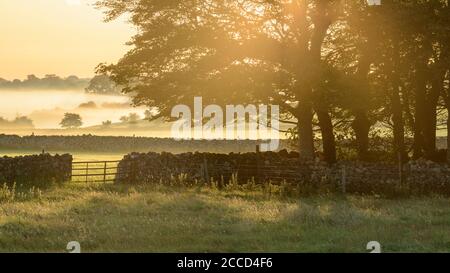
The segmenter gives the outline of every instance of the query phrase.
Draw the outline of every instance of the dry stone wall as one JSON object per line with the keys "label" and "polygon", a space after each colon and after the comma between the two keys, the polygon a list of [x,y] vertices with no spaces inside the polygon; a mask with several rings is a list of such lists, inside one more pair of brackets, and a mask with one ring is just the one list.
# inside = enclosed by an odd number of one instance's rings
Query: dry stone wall
{"label": "dry stone wall", "polygon": [[[0,134],[0,150],[11,150],[58,151],[77,151],[100,152],[118,152],[122,153],[155,151],[156,152],[169,152],[176,153],[201,151],[202,152],[225,153],[234,152],[250,152],[255,151],[257,142],[253,140],[187,140],[177,141],[173,139],[167,138],[132,137],[116,136],[97,136],[91,135],[69,136],[28,136],[6,135]],[[281,140],[281,149],[285,148],[290,144],[285,140]]]}
{"label": "dry stone wall", "polygon": [[299,162],[297,153],[283,150],[279,152],[231,154],[191,153],[176,154],[166,153],[135,153],[125,156],[119,165],[119,174],[116,178],[116,183],[171,183],[182,180],[186,183],[192,183],[216,181],[225,184],[236,178],[241,183],[252,181],[259,183],[289,183],[310,192],[339,191],[362,194],[394,194],[400,190],[420,195],[437,193],[450,196],[450,168],[446,165],[423,160],[414,161],[404,165],[401,173],[398,165],[386,163],[341,162],[332,166],[322,162]]}
{"label": "dry stone wall", "polygon": [[53,156],[48,154],[37,155],[14,157],[4,157],[0,158],[0,184],[11,186],[15,184],[18,186],[34,186],[39,187],[48,185],[52,183],[62,183],[70,180],[72,169],[72,156],[67,154],[63,155],[57,155]]}

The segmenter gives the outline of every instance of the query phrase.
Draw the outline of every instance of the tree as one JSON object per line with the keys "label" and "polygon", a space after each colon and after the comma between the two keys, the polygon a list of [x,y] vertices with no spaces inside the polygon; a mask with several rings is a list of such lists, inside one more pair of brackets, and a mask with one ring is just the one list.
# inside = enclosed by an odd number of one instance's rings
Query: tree
{"label": "tree", "polygon": [[85,89],[87,93],[104,94],[120,94],[120,88],[106,75],[97,75],[89,81],[89,86]]}
{"label": "tree", "polygon": [[[356,134],[361,158],[366,158],[370,127],[375,124],[392,129],[396,157],[399,153],[406,159],[409,148],[406,142],[406,137],[414,136],[414,158],[424,156],[431,159],[436,150],[436,128],[437,106],[442,88],[444,75],[448,68],[448,60],[445,47],[450,24],[448,24],[449,9],[447,1],[424,1],[420,0],[410,1],[387,0],[377,7],[365,8],[356,2],[350,2],[347,11],[346,26],[336,38],[334,46],[338,60],[334,60],[334,66],[340,67],[354,78],[355,90],[361,90],[345,98],[350,101],[348,107],[355,117],[353,127]],[[355,67],[355,60],[359,61]]]}
{"label": "tree", "polygon": [[102,122],[102,126],[106,127],[110,127],[112,125],[112,121],[111,120],[107,120],[107,121]]}
{"label": "tree", "polygon": [[128,117],[128,123],[133,124],[137,124],[141,118],[137,113],[130,113]]}
{"label": "tree", "polygon": [[121,122],[124,123],[128,123],[129,119],[129,117],[127,116],[122,116],[120,119]]}
{"label": "tree", "polygon": [[128,123],[134,125],[138,123],[141,118],[138,113],[131,113],[127,116],[123,116],[119,119],[124,123]]}
{"label": "tree", "polygon": [[406,157],[407,148],[405,142],[405,136],[412,132],[414,139],[413,150],[415,159],[423,156],[431,160],[436,157],[437,108],[440,96],[443,92],[445,76],[449,67],[448,50],[448,33],[450,27],[448,23],[449,9],[448,1],[423,1],[417,0],[406,3],[401,1],[388,1],[379,17],[385,25],[383,48],[381,49],[382,57],[377,60],[383,75],[387,75],[385,82],[392,90],[391,107],[396,152]]}
{"label": "tree", "polygon": [[[132,13],[132,23],[140,30],[131,43],[134,47],[116,65],[100,65],[99,72],[109,76],[128,93],[132,94],[134,105],[145,105],[159,112],[151,117],[170,119],[171,109],[176,104],[192,105],[193,96],[202,96],[205,103],[224,104],[266,103],[280,105],[283,122],[295,125],[298,130],[292,132],[298,137],[300,154],[305,160],[314,157],[313,139],[320,136],[326,161],[332,163],[336,161],[336,147],[335,134],[351,132],[356,138],[356,147],[361,160],[370,160],[369,135],[381,127],[383,137],[393,137],[391,155],[407,158],[412,147],[415,156],[431,158],[436,149],[437,112],[448,82],[449,59],[448,55],[449,5],[447,0],[425,1],[384,0],[380,6],[368,6],[366,1],[287,0],[199,1],[194,0],[146,1],[103,0],[98,2],[98,7],[106,9],[107,20],[112,20],[124,13]],[[409,148],[408,137],[414,137],[414,144]]]}
{"label": "tree", "polygon": [[60,123],[61,127],[69,129],[73,129],[81,127],[83,124],[81,116],[79,114],[71,113],[65,113],[64,117]]}
{"label": "tree", "polygon": [[133,103],[158,109],[159,114],[153,118],[161,117],[170,118],[171,106],[181,103],[191,105],[193,96],[202,96],[204,101],[218,104],[235,103],[263,103],[280,105],[283,115],[291,119],[296,119],[299,138],[299,150],[303,159],[310,159],[314,158],[313,135],[313,110],[319,112],[320,126],[323,137],[325,152],[330,162],[335,162],[334,136],[328,107],[320,104],[314,105],[313,94],[322,84],[322,46],[330,25],[337,19],[340,1],[303,0],[299,1],[258,1],[254,0],[238,1],[221,1],[213,4],[208,1],[129,1],[106,0],[97,2],[97,6],[107,8],[107,20],[112,20],[129,11],[133,16],[132,22],[141,31],[132,41],[134,48],[115,65],[106,65],[100,66],[99,72],[110,75],[115,82],[124,87],[124,92],[136,94]]}
{"label": "tree", "polygon": [[25,116],[18,116],[13,120],[11,121],[6,119],[2,117],[0,117],[0,127],[7,128],[34,128],[33,120]]}
{"label": "tree", "polygon": [[13,122],[12,123],[16,126],[22,128],[34,128],[33,120],[25,116],[17,116]]}

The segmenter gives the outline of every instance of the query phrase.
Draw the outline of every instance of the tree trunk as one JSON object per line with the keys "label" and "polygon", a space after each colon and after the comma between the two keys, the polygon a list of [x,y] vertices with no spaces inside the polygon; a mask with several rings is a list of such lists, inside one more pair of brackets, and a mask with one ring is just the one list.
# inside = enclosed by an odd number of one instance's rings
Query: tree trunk
{"label": "tree trunk", "polygon": [[[313,115],[313,101],[312,97],[313,89],[321,80],[322,45],[328,29],[332,22],[327,10],[330,4],[329,1],[320,1],[316,2],[316,15],[312,19],[314,26],[312,31],[308,29],[308,16],[307,9],[310,1],[304,0],[299,2],[299,8],[298,25],[299,29],[302,33],[299,43],[300,50],[299,53],[299,71],[300,79],[298,97],[300,101],[299,105],[298,120],[299,146],[300,158],[303,160],[314,160],[314,146],[313,125],[312,121]],[[309,31],[312,35],[306,35]]]}
{"label": "tree trunk", "polygon": [[433,159],[435,154],[436,154],[436,141],[437,119],[437,109],[436,111],[437,104],[433,107],[434,102],[430,102],[430,105],[427,107],[424,130],[424,139],[425,157],[428,159]]}
{"label": "tree trunk", "polygon": [[394,144],[396,155],[401,155],[402,159],[405,159],[406,152],[405,151],[405,144],[404,127],[404,123],[401,103],[399,91],[398,87],[394,87],[392,95],[392,102],[393,119],[394,127],[393,131],[394,135]]}
{"label": "tree trunk", "polygon": [[312,119],[313,113],[311,104],[303,103],[299,105],[298,125],[298,129],[299,149],[300,159],[308,161],[314,159],[314,150],[313,127]]}
{"label": "tree trunk", "polygon": [[395,158],[400,157],[401,161],[406,160],[405,135],[404,123],[403,114],[403,110],[400,93],[401,89],[400,74],[400,59],[399,46],[398,41],[394,41],[393,48],[393,52],[391,72],[391,77],[392,89],[391,100],[392,114],[393,124],[394,144]]}
{"label": "tree trunk", "polygon": [[368,102],[369,96],[368,91],[370,87],[369,86],[368,80],[367,76],[370,70],[371,59],[370,50],[368,42],[363,48],[363,52],[365,52],[361,57],[358,64],[357,78],[361,85],[358,94],[355,98],[354,107],[353,111],[355,118],[352,124],[352,127],[355,133],[357,144],[358,156],[361,161],[365,161],[369,160],[369,134],[371,125],[368,116]]}
{"label": "tree trunk", "polygon": [[334,134],[333,130],[333,126],[331,117],[328,111],[319,109],[320,110],[316,110],[317,115],[319,120],[319,125],[321,130],[323,146],[324,157],[326,162],[330,164],[333,164],[337,162],[336,153],[336,143]]}
{"label": "tree trunk", "polygon": [[358,147],[358,156],[360,160],[365,161],[369,160],[369,138],[370,126],[370,122],[367,116],[366,111],[362,110],[356,110],[355,113],[355,119],[353,122],[352,126],[355,133]]}
{"label": "tree trunk", "polygon": [[413,151],[413,157],[414,159],[418,159],[424,156],[424,149],[425,143],[424,145],[423,127],[424,121],[423,123],[424,117],[423,119],[424,114],[420,112],[420,106],[416,103],[415,117],[414,130]]}
{"label": "tree trunk", "polygon": [[426,98],[427,100],[426,91],[426,79],[424,75],[426,74],[426,65],[421,62],[417,66],[418,69],[416,73],[415,100],[414,127],[413,129],[414,133],[413,154],[413,158],[416,159],[420,158],[424,156],[425,143],[424,142],[424,131],[426,111]]}
{"label": "tree trunk", "polygon": [[[450,88],[447,84],[447,89],[443,94],[444,99],[447,110],[447,162],[450,166]],[[448,71],[447,73],[449,73]]]}
{"label": "tree trunk", "polygon": [[447,105],[447,115],[448,113],[447,122],[447,163],[450,164],[450,102],[448,102]]}
{"label": "tree trunk", "polygon": [[436,142],[437,120],[437,105],[439,100],[439,96],[442,94],[444,86],[444,79],[446,70],[440,70],[433,73],[432,87],[430,91],[429,97],[426,104],[425,119],[425,123],[423,127],[424,131],[423,133],[424,137],[425,149],[425,154],[426,158],[430,159],[434,159],[436,152]]}

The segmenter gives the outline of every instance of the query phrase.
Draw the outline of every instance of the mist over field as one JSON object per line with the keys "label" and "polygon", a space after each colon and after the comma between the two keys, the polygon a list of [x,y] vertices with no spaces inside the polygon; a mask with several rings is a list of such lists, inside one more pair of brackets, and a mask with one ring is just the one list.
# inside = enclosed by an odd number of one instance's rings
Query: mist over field
{"label": "mist over field", "polygon": [[[15,80],[19,82],[15,88],[9,89],[0,86],[0,134],[27,136],[28,135],[76,135],[89,134],[101,136],[128,136],[173,138],[171,131],[173,123],[167,122],[160,118],[151,122],[147,120],[149,112],[149,108],[145,106],[133,106],[131,96],[123,94],[110,88],[104,94],[100,93],[103,89],[99,88],[90,93],[89,87],[76,89],[57,89],[50,84],[51,89],[39,87],[27,86],[27,79],[22,82]],[[67,113],[78,115],[81,119],[82,125],[70,128],[61,125],[62,120]],[[290,127],[282,124],[280,129],[286,130]],[[286,134],[281,134],[279,138],[286,138]],[[59,79],[64,82],[60,77],[54,77]],[[250,128],[246,128],[247,134]],[[8,82],[13,85],[14,81]]]}
{"label": "mist over field", "polygon": [[[87,93],[83,90],[70,90],[66,91],[44,90],[33,91],[27,90],[0,90],[0,116],[8,120],[12,120],[19,116],[25,116],[31,119],[34,125],[34,129],[61,129],[60,123],[65,113],[69,112],[79,114],[83,120],[83,127],[87,127],[101,125],[104,121],[109,120],[113,122],[120,122],[120,118],[131,113],[136,113],[144,117],[145,108],[135,108],[130,105],[130,100],[127,96],[113,95],[105,95],[91,94]],[[31,129],[16,126],[8,128],[8,126],[1,126],[0,129]]]}

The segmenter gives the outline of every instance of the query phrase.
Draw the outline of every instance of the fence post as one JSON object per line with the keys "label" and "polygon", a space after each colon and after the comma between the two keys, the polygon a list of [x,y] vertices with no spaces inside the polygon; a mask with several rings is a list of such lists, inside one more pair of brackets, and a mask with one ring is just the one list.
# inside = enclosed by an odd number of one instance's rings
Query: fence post
{"label": "fence post", "polygon": [[[72,169],[74,169],[73,160],[72,161],[70,164],[70,182],[73,182],[73,174],[74,170]],[[69,166],[68,167],[69,169]]]}
{"label": "fence post", "polygon": [[342,171],[342,191],[344,195],[346,194],[346,190],[347,178],[347,173],[346,168],[347,167],[343,166]]}
{"label": "fence post", "polygon": [[258,143],[256,146],[256,177],[255,179],[257,184],[261,183],[260,182],[260,146]]}

